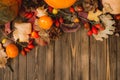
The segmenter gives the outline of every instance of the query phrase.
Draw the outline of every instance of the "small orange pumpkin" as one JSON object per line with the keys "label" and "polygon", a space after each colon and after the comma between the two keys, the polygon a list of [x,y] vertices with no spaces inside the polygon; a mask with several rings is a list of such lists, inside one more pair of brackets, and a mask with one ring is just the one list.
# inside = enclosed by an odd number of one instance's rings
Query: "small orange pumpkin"
{"label": "small orange pumpkin", "polygon": [[54,8],[59,8],[59,9],[63,8],[67,8],[73,5],[76,1],[77,0],[44,0],[48,5]]}
{"label": "small orange pumpkin", "polygon": [[43,29],[47,30],[50,29],[53,23],[53,20],[51,19],[52,18],[46,15],[45,16],[41,16],[38,20],[37,23],[38,21],[38,26]]}
{"label": "small orange pumpkin", "polygon": [[18,53],[18,49],[16,45],[12,43],[6,46],[6,53],[9,58],[13,58],[17,57]]}

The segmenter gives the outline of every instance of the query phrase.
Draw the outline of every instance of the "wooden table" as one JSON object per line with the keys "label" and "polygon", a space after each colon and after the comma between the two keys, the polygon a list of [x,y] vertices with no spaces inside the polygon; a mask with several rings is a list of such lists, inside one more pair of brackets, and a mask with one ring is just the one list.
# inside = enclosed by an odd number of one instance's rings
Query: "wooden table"
{"label": "wooden table", "polygon": [[70,34],[70,33],[64,35],[58,40],[54,42],[51,42],[51,44],[49,46],[43,47],[38,46],[33,50],[26,56],[19,55],[18,57],[13,60],[12,66],[14,70],[14,72],[11,72],[9,68],[4,69],[0,69],[0,80],[120,80],[120,38],[114,37],[110,37],[109,40],[104,40],[103,42],[97,41],[92,37],[90,38],[87,36],[86,31],[85,31],[81,29],[78,32]]}

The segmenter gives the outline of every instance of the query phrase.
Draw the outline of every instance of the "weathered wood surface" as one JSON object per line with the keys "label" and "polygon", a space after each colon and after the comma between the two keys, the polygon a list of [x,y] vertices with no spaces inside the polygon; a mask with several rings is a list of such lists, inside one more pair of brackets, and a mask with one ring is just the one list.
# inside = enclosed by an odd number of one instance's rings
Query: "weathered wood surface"
{"label": "weathered wood surface", "polygon": [[14,70],[14,72],[10,72],[9,68],[4,69],[0,69],[0,80],[120,80],[120,38],[114,37],[109,38],[111,39],[105,40],[103,42],[97,41],[92,37],[89,38],[84,30],[80,30],[79,32],[73,33],[63,35],[60,39],[54,42],[52,42],[49,46],[43,47],[38,46],[31,52],[25,57],[25,56],[20,55],[13,61],[12,66]]}

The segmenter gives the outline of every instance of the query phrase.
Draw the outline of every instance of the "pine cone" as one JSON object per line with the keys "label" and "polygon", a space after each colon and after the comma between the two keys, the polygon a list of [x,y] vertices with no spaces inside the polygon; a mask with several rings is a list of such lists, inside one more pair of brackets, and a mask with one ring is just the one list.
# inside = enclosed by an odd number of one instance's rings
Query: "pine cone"
{"label": "pine cone", "polygon": [[62,34],[63,32],[60,28],[54,27],[52,27],[49,32],[49,36],[51,40],[55,40],[59,38]]}

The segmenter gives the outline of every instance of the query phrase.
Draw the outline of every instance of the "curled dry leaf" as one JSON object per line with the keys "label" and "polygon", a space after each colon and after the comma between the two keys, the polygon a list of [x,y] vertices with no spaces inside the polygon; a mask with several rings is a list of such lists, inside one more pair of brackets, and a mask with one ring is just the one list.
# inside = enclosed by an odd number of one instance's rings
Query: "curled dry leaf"
{"label": "curled dry leaf", "polygon": [[101,31],[98,31],[100,32],[96,35],[93,35],[97,41],[98,40],[103,41],[103,38],[106,38],[104,39],[108,38],[108,35],[112,35],[113,34],[115,30],[115,25],[114,27],[115,22],[112,17],[112,16],[108,14],[106,15],[102,15],[100,16],[100,20],[101,20],[105,27],[105,30]]}
{"label": "curled dry leaf", "polygon": [[63,31],[66,32],[76,32],[79,28],[80,30],[81,25],[78,23],[74,23],[72,24],[61,24],[61,26],[60,26]]}
{"label": "curled dry leaf", "polygon": [[29,35],[31,32],[32,28],[31,23],[15,23],[15,28],[16,28],[14,32],[13,31],[13,36],[15,40],[15,41],[19,39],[20,42],[28,42],[29,40]]}
{"label": "curled dry leaf", "polygon": [[8,59],[6,54],[1,44],[0,45],[0,68],[4,68],[6,66],[7,60]]}

